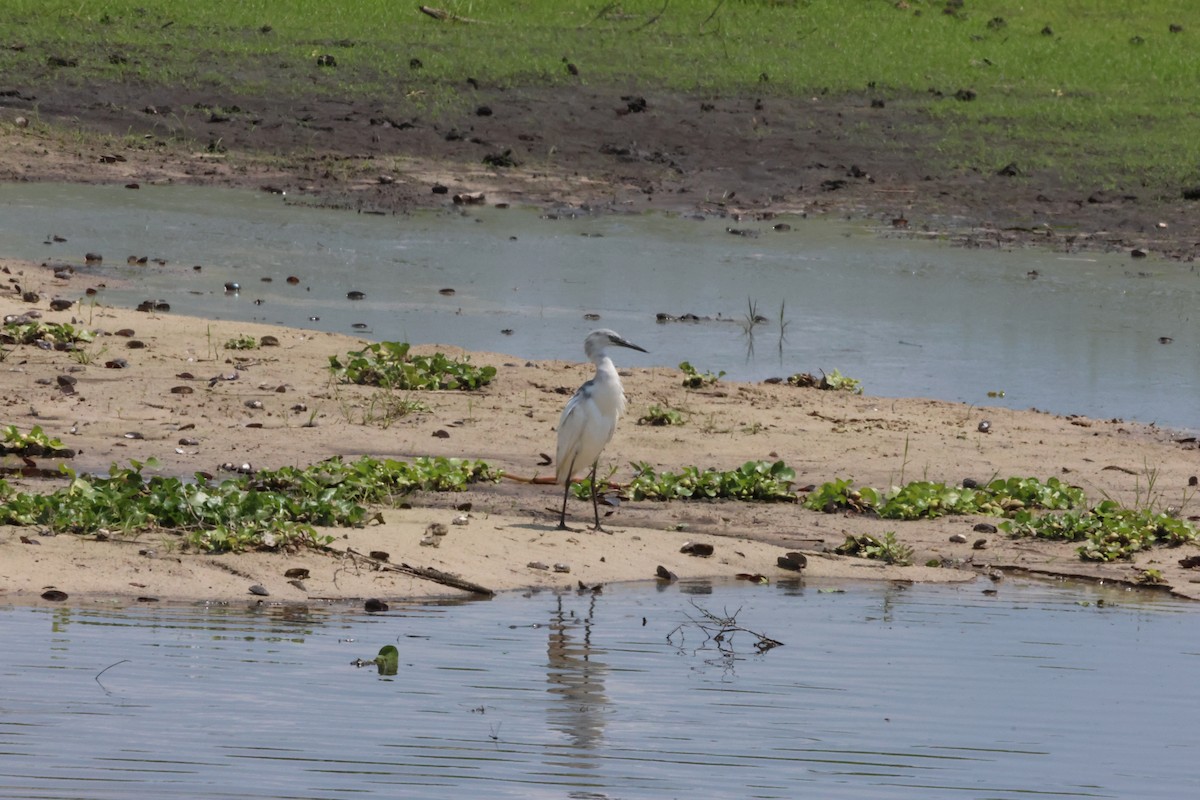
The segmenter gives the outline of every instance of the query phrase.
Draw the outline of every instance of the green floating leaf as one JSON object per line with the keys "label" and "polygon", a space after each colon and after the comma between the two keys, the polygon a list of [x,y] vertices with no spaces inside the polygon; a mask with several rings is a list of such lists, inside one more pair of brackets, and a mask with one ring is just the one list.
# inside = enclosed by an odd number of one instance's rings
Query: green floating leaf
{"label": "green floating leaf", "polygon": [[380,675],[393,676],[397,674],[398,670],[399,656],[398,649],[393,645],[387,645],[381,648],[375,660]]}

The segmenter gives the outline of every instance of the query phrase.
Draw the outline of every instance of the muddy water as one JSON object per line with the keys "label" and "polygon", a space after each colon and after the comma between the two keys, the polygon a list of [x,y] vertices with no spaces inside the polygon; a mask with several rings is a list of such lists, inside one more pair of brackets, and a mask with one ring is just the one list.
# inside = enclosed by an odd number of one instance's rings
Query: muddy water
{"label": "muddy water", "polygon": [[[260,798],[423,797],[582,798],[604,797],[921,798],[1180,798],[1197,796],[1200,723],[1197,719],[1200,616],[1192,605],[1134,593],[1007,582],[992,596],[981,587],[801,586],[607,587],[602,595],[509,595],[466,606],[408,606],[380,615],[325,609],[266,607],[0,608],[0,798]],[[719,647],[693,624],[707,612],[732,615],[743,629]],[[391,677],[351,665],[391,643],[400,650],[399,673]],[[751,630],[781,641],[784,645],[758,655]]]}
{"label": "muddy water", "polygon": [[[1200,276],[1194,267],[1114,254],[1065,254],[1032,250],[1001,252],[890,238],[859,224],[807,219],[785,220],[791,230],[775,231],[771,224],[657,216],[584,218],[489,208],[377,217],[301,207],[262,193],[179,187],[122,188],[0,184],[0,255],[81,264],[84,252],[101,252],[105,263],[89,270],[113,287],[100,295],[102,301],[131,306],[146,298],[165,299],[178,312],[342,331],[371,338],[437,342],[531,358],[578,358],[582,336],[596,325],[609,325],[653,352],[647,356],[626,354],[629,366],[674,366],[686,358],[699,368],[746,380],[835,369],[862,380],[867,392],[884,396],[924,396],[970,403],[1134,419],[1187,429],[1200,428],[1200,337],[1193,314],[1200,303]],[[656,324],[657,313],[710,317],[699,323]],[[128,266],[129,255],[165,258],[167,265]],[[742,324],[752,306],[764,319],[747,335]],[[363,300],[348,300],[349,291],[364,292]]]}

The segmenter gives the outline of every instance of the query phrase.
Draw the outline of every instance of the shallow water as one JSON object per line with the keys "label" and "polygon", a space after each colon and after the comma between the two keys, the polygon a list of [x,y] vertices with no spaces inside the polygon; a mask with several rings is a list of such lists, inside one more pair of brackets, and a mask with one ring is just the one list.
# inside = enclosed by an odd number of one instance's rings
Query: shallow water
{"label": "shallow water", "polygon": [[[293,798],[490,796],[518,798],[683,797],[845,798],[1194,797],[1200,788],[1197,668],[1200,664],[1200,616],[1192,606],[1162,597],[1076,586],[1069,589],[1007,580],[992,597],[978,584],[958,587],[863,585],[838,593],[797,583],[753,588],[698,584],[665,588],[607,587],[601,596],[511,595],[464,606],[406,606],[383,615],[281,607],[0,608],[0,798]],[[736,633],[727,658],[687,622],[704,611],[734,614],[738,624],[785,643],[759,656],[748,633]],[[350,665],[388,643],[402,652],[395,678]]]}
{"label": "shallow water", "polygon": [[[1067,255],[1030,249],[1004,253],[884,237],[864,225],[813,219],[787,219],[793,230],[775,233],[768,223],[731,223],[758,236],[730,236],[726,219],[699,220],[660,215],[549,219],[527,210],[486,208],[399,216],[374,216],[293,206],[270,194],[186,187],[120,188],[0,183],[0,255],[79,263],[87,250],[106,256],[95,278],[127,284],[102,293],[102,300],[130,307],[147,298],[164,299],[178,312],[358,333],[369,338],[436,342],[530,358],[580,359],[582,337],[597,324],[613,327],[652,352],[621,354],[622,366],[676,366],[680,361],[745,380],[833,369],[860,379],[871,395],[919,397],[1140,420],[1185,429],[1200,428],[1200,341],[1192,315],[1200,302],[1200,274],[1191,266],[1111,254]],[[698,314],[722,320],[699,324],[655,324],[657,312]],[[739,323],[752,303],[768,319],[748,338]],[[128,254],[167,258],[165,266],[126,266]],[[363,291],[365,301],[347,300],[349,290]],[[66,243],[45,244],[54,233],[68,238]],[[239,293],[225,294],[227,281],[239,283]],[[781,307],[786,326],[782,343],[778,323]]]}

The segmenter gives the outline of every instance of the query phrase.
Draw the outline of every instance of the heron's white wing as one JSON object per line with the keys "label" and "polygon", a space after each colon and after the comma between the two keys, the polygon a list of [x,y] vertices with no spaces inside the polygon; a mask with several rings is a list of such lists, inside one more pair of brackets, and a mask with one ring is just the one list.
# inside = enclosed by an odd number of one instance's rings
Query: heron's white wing
{"label": "heron's white wing", "polygon": [[576,461],[587,424],[587,413],[589,381],[581,386],[572,397],[563,411],[558,425],[556,459],[556,482],[560,483],[570,478],[568,472],[575,466],[590,466],[590,462],[573,464]]}

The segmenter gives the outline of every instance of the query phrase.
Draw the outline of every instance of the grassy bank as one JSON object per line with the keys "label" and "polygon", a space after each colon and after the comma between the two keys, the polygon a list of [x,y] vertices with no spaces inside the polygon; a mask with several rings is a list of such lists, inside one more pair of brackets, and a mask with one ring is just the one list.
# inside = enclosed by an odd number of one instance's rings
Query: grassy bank
{"label": "grassy bank", "polygon": [[1097,0],[1032,5],[1000,0],[878,2],[733,0],[560,3],[553,0],[497,2],[430,1],[456,19],[442,22],[394,0],[265,2],[183,2],[179,0],[108,0],[104,2],[9,0],[0,7],[0,26],[7,40],[0,54],[0,71],[10,86],[34,88],[54,82],[130,81],[192,87],[235,95],[316,94],[379,98],[429,116],[470,101],[469,77],[482,86],[614,84],[644,92],[665,89],[699,93],[859,97],[904,107],[940,140],[940,155],[953,166],[989,168],[1011,159],[1030,169],[1053,169],[1104,184],[1176,187],[1200,181],[1200,139],[1195,130],[1200,98],[1200,53],[1190,0],[1131,3]]}

